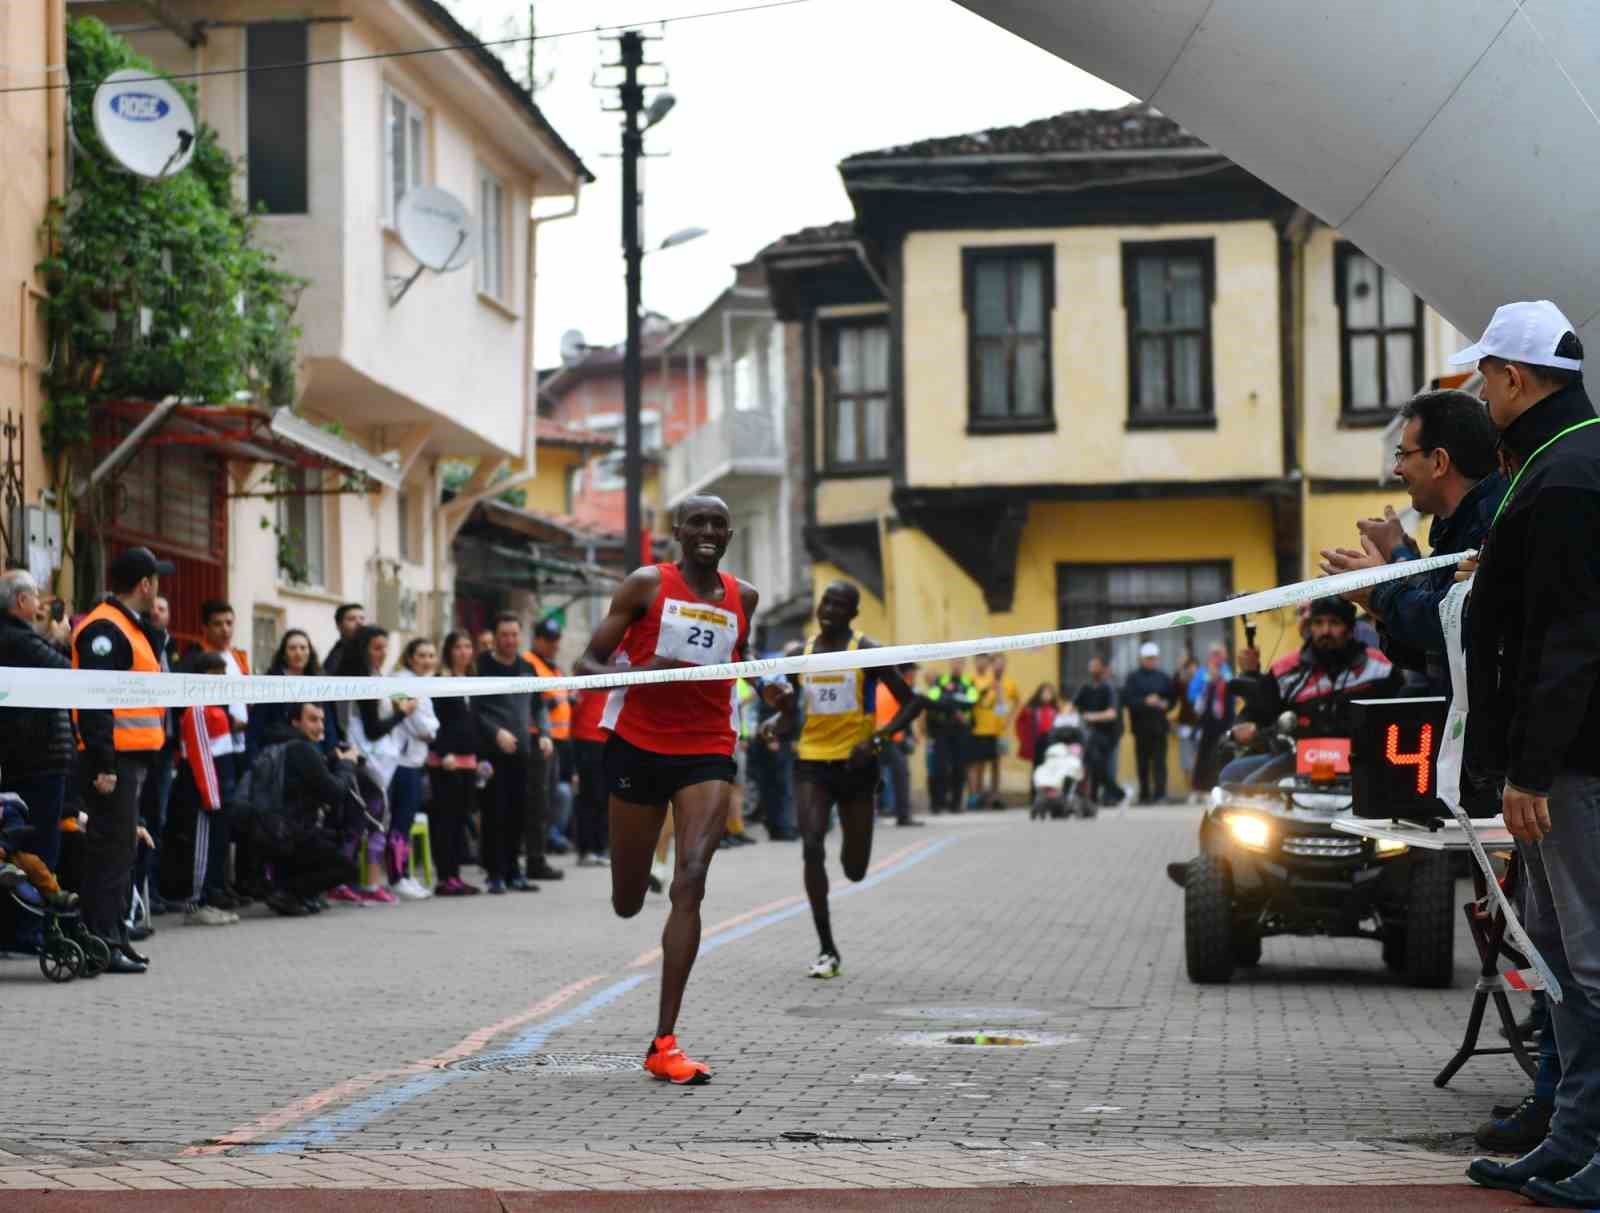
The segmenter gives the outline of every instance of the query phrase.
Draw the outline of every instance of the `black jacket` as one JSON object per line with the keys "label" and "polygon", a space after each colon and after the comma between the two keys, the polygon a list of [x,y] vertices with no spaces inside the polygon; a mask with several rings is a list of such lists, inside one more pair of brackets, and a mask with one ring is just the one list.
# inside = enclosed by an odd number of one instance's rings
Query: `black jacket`
{"label": "black jacket", "polygon": [[[1171,677],[1159,670],[1148,670],[1141,667],[1128,676],[1122,692],[1122,699],[1128,713],[1131,730],[1137,736],[1164,736],[1169,727],[1168,714],[1177,701],[1178,694]],[[1143,701],[1151,694],[1160,696],[1164,705],[1160,709],[1149,706]]]}
{"label": "black jacket", "polygon": [[[505,728],[516,738],[518,754],[530,754],[530,728],[544,728],[544,711],[542,694],[520,693],[473,696],[473,703],[479,717],[488,730],[488,736],[492,739],[499,728]],[[536,675],[534,668],[519,655],[510,666],[500,663],[490,651],[479,655],[476,667],[478,675],[488,677],[532,677]],[[497,746],[491,753],[497,756],[500,752]]]}
{"label": "black jacket", "polygon": [[280,744],[290,747],[286,755],[284,778],[284,812],[303,828],[315,825],[327,809],[337,820],[342,814],[342,807],[356,788],[354,764],[342,763],[332,755],[324,755],[320,749],[287,723],[273,723],[263,737],[263,749]]}
{"label": "black jacket", "polygon": [[1596,418],[1593,406],[1580,383],[1551,395],[1523,414],[1502,435],[1503,446],[1520,473],[1487,540],[1471,596],[1467,643],[1470,708],[1465,755],[1468,770],[1480,778],[1503,777],[1522,790],[1545,794],[1563,769],[1600,774],[1600,471],[1600,424],[1579,429],[1552,443],[1564,430]]}
{"label": "black jacket", "polygon": [[432,700],[439,726],[436,736],[430,744],[430,750],[437,755],[474,755],[486,757],[493,752],[494,730],[488,728],[480,717],[473,699],[469,696],[442,696]]}
{"label": "black jacket", "polygon": [[[1454,584],[1455,568],[1446,568],[1374,587],[1371,599],[1374,610],[1382,619],[1379,629],[1384,653],[1400,667],[1425,673],[1431,692],[1449,696],[1450,688],[1439,605]],[[1436,518],[1430,527],[1429,542],[1433,554],[1446,554],[1478,549],[1488,533],[1493,516],[1508,488],[1506,478],[1497,471],[1472,486],[1450,518]],[[1394,552],[1391,563],[1418,559],[1420,554],[1407,545]]]}
{"label": "black jacket", "polygon": [[[65,774],[70,768],[76,746],[69,713],[63,709],[0,708],[0,776],[7,780],[41,775]],[[27,623],[3,612],[0,616],[0,666],[63,670],[72,668],[70,660]]]}

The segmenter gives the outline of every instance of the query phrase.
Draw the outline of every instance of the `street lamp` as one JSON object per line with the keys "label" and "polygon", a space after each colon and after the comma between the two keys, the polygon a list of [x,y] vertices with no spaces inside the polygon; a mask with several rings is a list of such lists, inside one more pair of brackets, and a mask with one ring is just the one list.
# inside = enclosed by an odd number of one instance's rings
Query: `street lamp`
{"label": "street lamp", "polygon": [[663,120],[676,104],[675,96],[671,92],[663,91],[657,94],[645,111],[643,129],[648,130]]}
{"label": "street lamp", "polygon": [[664,239],[660,244],[650,251],[655,252],[664,251],[696,240],[708,234],[708,229],[701,227],[692,227],[685,228],[673,233]]}

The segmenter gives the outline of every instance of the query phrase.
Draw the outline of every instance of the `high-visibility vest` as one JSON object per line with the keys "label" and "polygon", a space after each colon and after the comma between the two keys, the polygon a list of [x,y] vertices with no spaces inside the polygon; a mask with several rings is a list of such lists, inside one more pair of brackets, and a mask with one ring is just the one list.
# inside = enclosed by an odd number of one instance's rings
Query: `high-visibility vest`
{"label": "high-visibility vest", "polygon": [[[160,751],[165,743],[164,708],[153,707],[113,708],[114,747],[117,752],[145,752]],[[84,617],[72,633],[72,666],[79,669],[77,641],[84,628],[97,621],[108,620],[124,635],[132,651],[132,672],[160,673],[161,666],[143,630],[133,624],[121,609],[108,601],[102,603]],[[78,711],[73,709],[73,719],[76,724]],[[84,748],[80,737],[78,747]]]}
{"label": "high-visibility vest", "polygon": [[[546,735],[554,741],[566,741],[572,738],[572,703],[566,691],[546,691],[541,693],[545,702],[547,717]],[[530,650],[523,655],[535,669],[538,676],[552,678],[561,676],[558,669],[545,661],[537,652]]]}

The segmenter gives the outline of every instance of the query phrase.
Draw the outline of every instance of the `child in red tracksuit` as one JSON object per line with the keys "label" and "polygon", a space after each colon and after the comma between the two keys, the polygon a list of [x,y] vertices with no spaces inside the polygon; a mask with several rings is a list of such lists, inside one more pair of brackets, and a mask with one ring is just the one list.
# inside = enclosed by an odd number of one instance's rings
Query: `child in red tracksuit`
{"label": "child in red tracksuit", "polygon": [[[181,714],[179,768],[173,791],[173,814],[178,822],[186,822],[192,814],[194,824],[193,875],[186,923],[190,925],[230,925],[239,921],[237,914],[206,904],[208,875],[214,887],[220,887],[227,856],[228,840],[222,813],[222,799],[215,758],[233,752],[232,726],[226,705],[186,707]],[[221,654],[206,653],[195,658],[194,673],[224,673]]]}

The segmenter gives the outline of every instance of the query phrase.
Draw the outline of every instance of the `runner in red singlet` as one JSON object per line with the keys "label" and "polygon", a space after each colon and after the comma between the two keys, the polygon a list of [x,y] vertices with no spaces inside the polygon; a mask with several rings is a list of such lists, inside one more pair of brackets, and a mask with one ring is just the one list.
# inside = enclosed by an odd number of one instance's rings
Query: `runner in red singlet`
{"label": "runner in red singlet", "polygon": [[[736,768],[735,687],[731,679],[622,687],[612,691],[601,723],[610,733],[604,760],[609,799],[613,907],[618,915],[629,919],[641,910],[649,884],[651,862],[670,802],[675,822],[676,864],[670,891],[671,910],[662,936],[663,972],[657,1032],[645,1060],[645,1068],[658,1079],[684,1084],[709,1082],[710,1068],[683,1055],[674,1032],[686,984],[698,951],[701,932],[700,912],[709,864],[725,831]],[[581,676],[741,661],[759,596],[755,588],[718,569],[733,533],[729,507],[718,497],[690,497],[676,510],[673,533],[683,555],[678,563],[640,567],[625,580],[575,670]]]}

